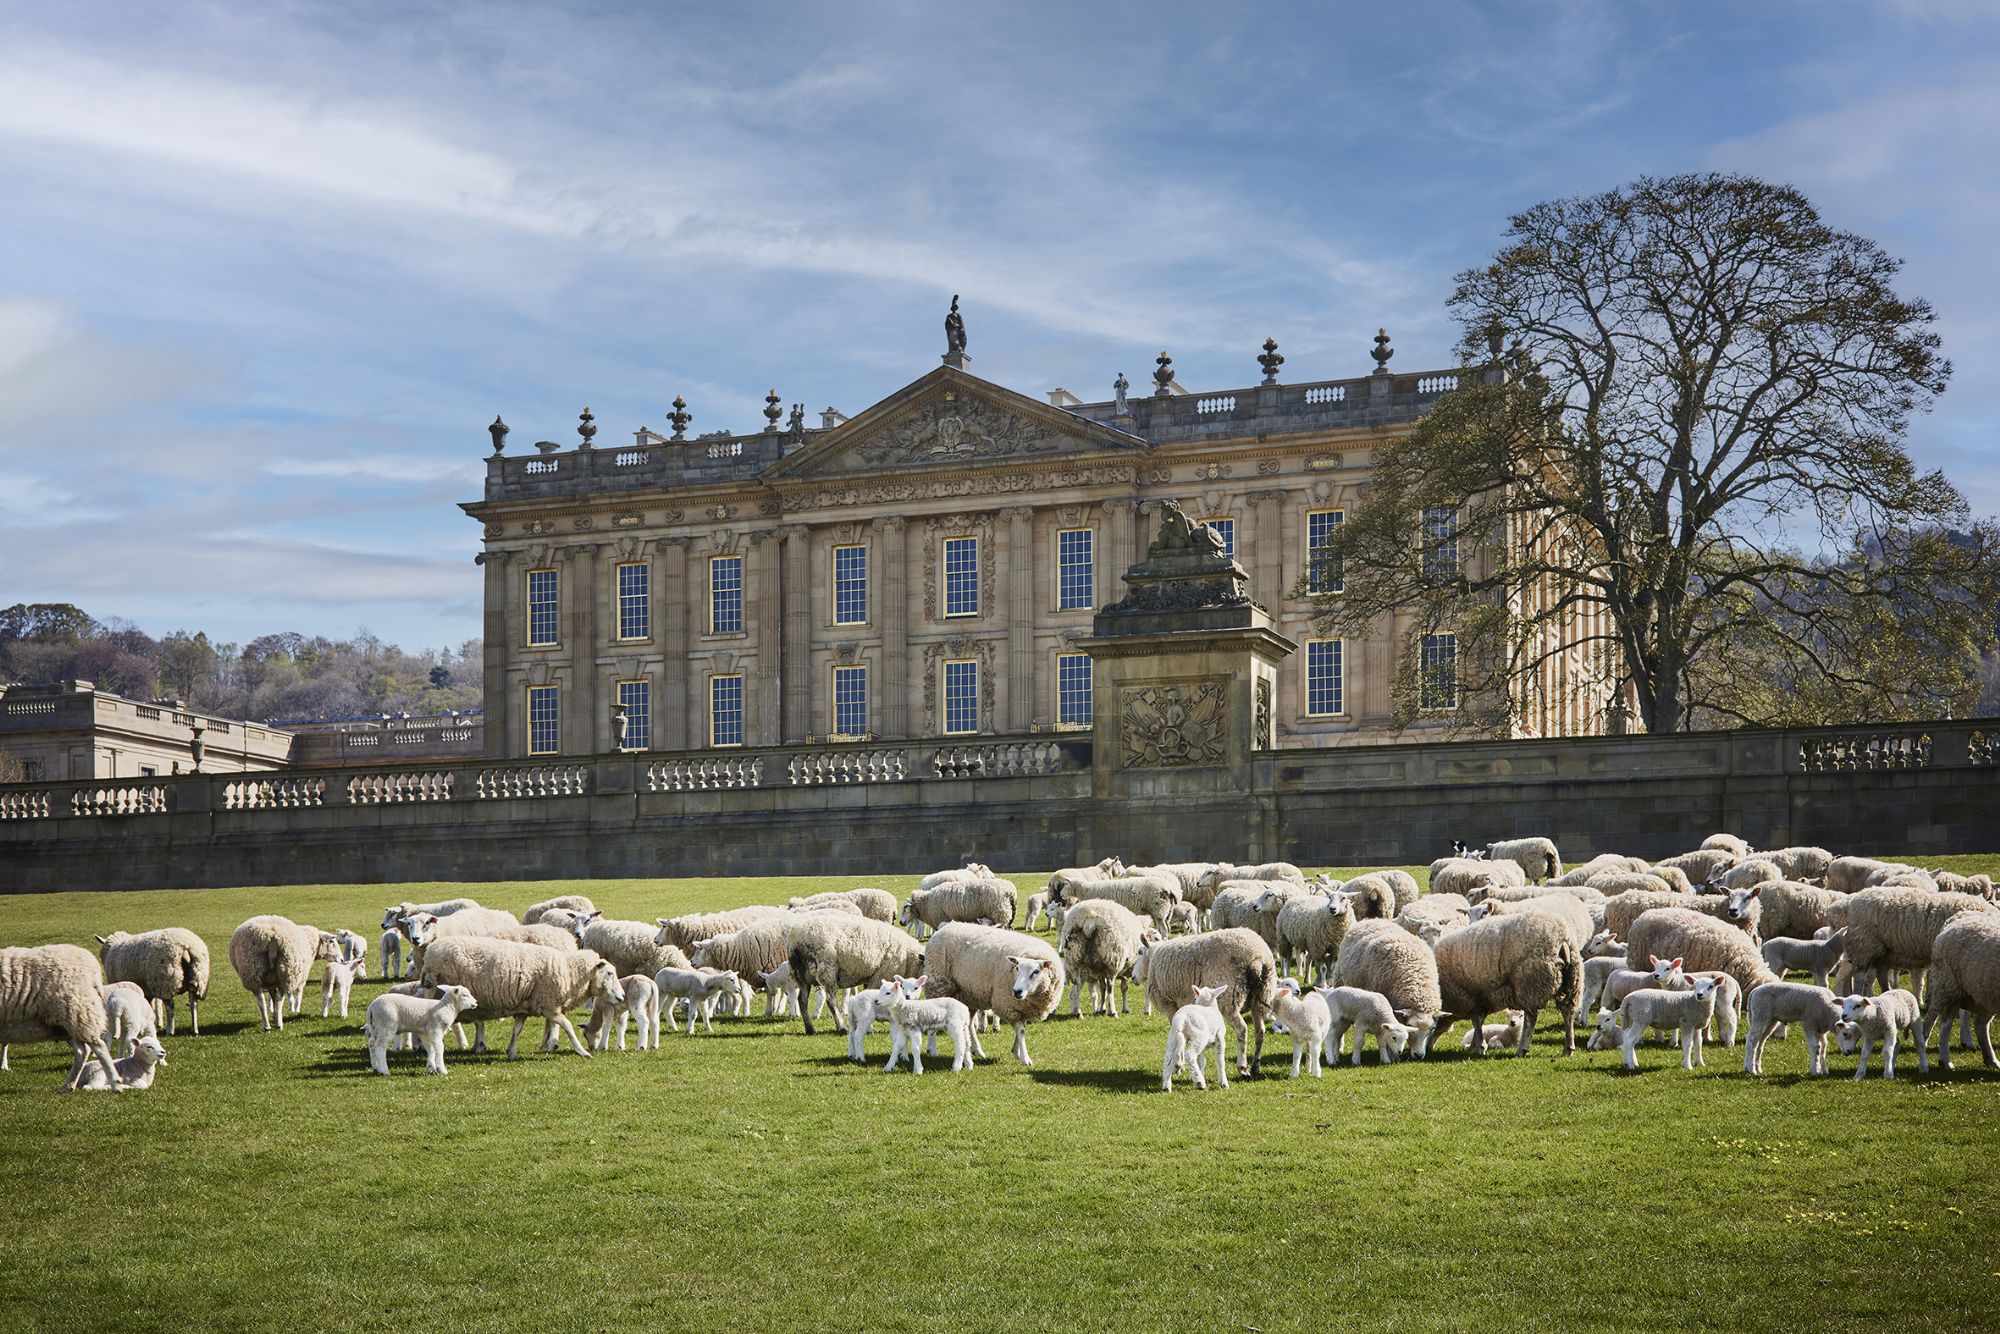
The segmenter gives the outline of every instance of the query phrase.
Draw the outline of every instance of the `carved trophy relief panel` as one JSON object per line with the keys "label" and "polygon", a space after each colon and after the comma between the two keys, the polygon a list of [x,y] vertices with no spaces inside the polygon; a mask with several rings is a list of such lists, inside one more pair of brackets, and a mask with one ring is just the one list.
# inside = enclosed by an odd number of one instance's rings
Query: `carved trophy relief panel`
{"label": "carved trophy relief panel", "polygon": [[1123,763],[1127,769],[1204,767],[1225,764],[1228,732],[1227,685],[1221,678],[1189,682],[1124,688],[1120,702],[1120,728]]}
{"label": "carved trophy relief panel", "polygon": [[1074,436],[1058,434],[1043,423],[977,396],[948,388],[850,451],[835,466],[870,468],[1012,458],[1087,446]]}

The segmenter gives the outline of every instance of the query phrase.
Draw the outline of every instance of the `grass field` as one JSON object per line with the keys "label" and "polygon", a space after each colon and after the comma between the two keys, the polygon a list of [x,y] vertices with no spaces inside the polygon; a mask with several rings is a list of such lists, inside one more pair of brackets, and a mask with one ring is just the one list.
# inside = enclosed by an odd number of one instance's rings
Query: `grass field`
{"label": "grass field", "polygon": [[[808,1040],[796,1021],[723,1020],[712,1038],[668,1035],[660,1053],[532,1055],[517,1063],[449,1051],[443,1080],[399,1054],[388,1079],[368,1075],[359,1028],[372,980],[344,1021],[305,1015],[267,1036],[226,960],[227,935],[245,916],[270,911],[374,936],[383,903],[464,893],[515,910],[558,891],[588,892],[609,914],[649,918],[855,883],[797,879],[281,888],[0,897],[0,944],[27,945],[179,923],[209,939],[216,967],[201,1038],[180,1034],[154,1089],[115,1097],[58,1094],[67,1049],[18,1047],[0,1088],[0,1188],[7,1203],[0,1323],[6,1329],[707,1328],[713,1330],[1710,1328],[1964,1330],[2000,1324],[2000,1078],[1965,1060],[1949,1079],[1806,1080],[1801,1042],[1773,1043],[1762,1080],[1741,1075],[1741,1049],[1711,1048],[1707,1070],[1687,1075],[1665,1048],[1642,1049],[1643,1072],[1622,1075],[1616,1052],[1561,1057],[1548,1025],[1529,1059],[1463,1056],[1457,1031],[1428,1062],[1336,1068],[1319,1082],[1268,1077],[1205,1093],[1158,1091],[1165,1017],[1059,1019],[1029,1030],[1032,1070],[996,1054],[970,1074],[882,1075],[886,1034],[870,1037],[871,1067],[851,1066],[831,1028]],[[1288,1039],[1267,1041],[1264,1074],[1289,1070]],[[2000,870],[1992,857],[1952,859],[1956,869]]]}

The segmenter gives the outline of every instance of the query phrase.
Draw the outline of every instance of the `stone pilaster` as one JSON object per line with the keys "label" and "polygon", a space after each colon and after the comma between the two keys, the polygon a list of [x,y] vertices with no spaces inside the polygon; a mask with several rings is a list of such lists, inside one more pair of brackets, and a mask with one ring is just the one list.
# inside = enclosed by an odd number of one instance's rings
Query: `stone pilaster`
{"label": "stone pilaster", "polygon": [[752,712],[745,722],[746,743],[758,746],[779,744],[782,728],[782,633],[783,625],[781,547],[778,529],[753,530],[746,578],[754,578],[755,598],[750,610],[754,618],[755,667],[745,681],[746,705]]}
{"label": "stone pilaster", "polygon": [[[1248,534],[1252,569],[1252,596],[1275,613],[1284,603],[1283,508],[1288,494],[1281,490],[1265,490],[1252,493],[1249,497],[1254,518]],[[1238,531],[1238,548],[1242,549],[1245,533]]]}
{"label": "stone pilaster", "polygon": [[1006,576],[1007,671],[1002,683],[1004,690],[1004,731],[1017,734],[1028,732],[1033,715],[1036,676],[1033,648],[1035,609],[1033,507],[1021,506],[1005,510]]}
{"label": "stone pilaster", "polygon": [[690,722],[695,717],[687,655],[689,614],[688,550],[691,539],[684,534],[661,538],[657,543],[657,577],[652,596],[652,623],[663,661],[663,678],[652,722],[657,749],[676,750],[690,748]]}
{"label": "stone pilaster", "polygon": [[516,576],[510,551],[486,551],[475,558],[484,570],[483,681],[483,752],[489,759],[509,756],[509,718],[515,703],[507,678],[507,665],[513,649],[507,611],[513,600],[507,583]]}
{"label": "stone pilaster", "polygon": [[781,588],[783,615],[782,642],[782,736],[785,743],[800,742],[810,733],[812,688],[810,651],[813,603],[810,556],[811,530],[803,525],[788,525],[780,530],[783,553]]}
{"label": "stone pilaster", "polygon": [[901,516],[884,516],[874,521],[870,572],[880,582],[879,590],[870,590],[881,632],[880,679],[875,690],[877,717],[872,728],[885,739],[908,738],[909,672],[908,614],[909,586],[906,577],[906,520]]}
{"label": "stone pilaster", "polygon": [[597,605],[600,594],[596,543],[582,543],[564,549],[568,580],[564,651],[571,669],[563,693],[562,753],[567,755],[596,753],[609,748],[608,737],[608,709],[603,720],[599,718],[597,653],[599,646]]}
{"label": "stone pilaster", "polygon": [[1096,579],[1095,605],[1101,607],[1117,600],[1120,595],[1122,575],[1135,562],[1134,543],[1136,519],[1142,508],[1141,502],[1127,497],[1103,501],[1099,509],[1104,517],[1105,556]]}

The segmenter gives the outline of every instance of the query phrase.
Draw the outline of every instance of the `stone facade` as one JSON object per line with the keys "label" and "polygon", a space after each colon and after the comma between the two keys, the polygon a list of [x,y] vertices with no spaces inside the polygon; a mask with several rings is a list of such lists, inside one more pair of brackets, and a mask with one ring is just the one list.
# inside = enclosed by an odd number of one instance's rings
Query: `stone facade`
{"label": "stone facade", "polygon": [[483,719],[478,710],[459,714],[367,718],[283,723],[294,735],[292,765],[302,768],[336,768],[389,766],[482,756],[484,749]]}
{"label": "stone facade", "polygon": [[[856,729],[877,740],[1084,730],[1074,691],[1065,712],[1062,659],[1083,654],[1095,612],[1114,600],[1167,499],[1226,535],[1275,632],[1303,648],[1316,638],[1301,585],[1313,532],[1354,507],[1374,452],[1458,384],[1458,372],[1277,384],[1197,396],[1182,391],[1163,363],[1155,394],[1088,403],[1057,390],[1044,403],[975,377],[957,352],[943,365],[851,419],[829,410],[812,430],[797,409],[783,428],[774,392],[764,432],[687,437],[683,415],[672,438],[641,430],[630,447],[596,448],[590,419],[576,449],[542,441],[530,456],[492,454],[483,499],[462,507],[484,525],[487,756],[590,755],[619,749],[614,704],[636,700],[646,716],[626,720],[628,748],[658,751],[821,741]],[[1271,737],[1278,748],[1365,744],[1423,737],[1391,726],[1391,672],[1405,625],[1390,623],[1368,637],[1294,655],[1269,677]],[[1523,721],[1525,733],[1604,731],[1602,675],[1580,668],[1549,673]],[[865,565],[865,593],[846,577]],[[740,734],[726,725],[740,696]]]}
{"label": "stone facade", "polygon": [[0,686],[0,754],[20,762],[28,780],[64,781],[161,777],[195,772],[194,742],[198,728],[203,752],[201,770],[208,773],[255,772],[284,768],[291,762],[292,733],[256,723],[214,717],[189,710],[177,701],[138,701],[95,688],[93,682],[77,680],[56,687]]}

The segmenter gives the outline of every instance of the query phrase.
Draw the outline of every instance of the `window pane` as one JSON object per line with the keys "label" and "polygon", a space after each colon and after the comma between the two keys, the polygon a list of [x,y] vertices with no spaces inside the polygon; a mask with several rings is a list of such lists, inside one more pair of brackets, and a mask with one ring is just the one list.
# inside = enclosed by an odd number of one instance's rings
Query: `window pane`
{"label": "window pane", "polygon": [[842,736],[861,736],[868,732],[867,699],[867,669],[863,666],[834,667],[834,734]]}
{"label": "window pane", "polygon": [[1058,535],[1059,610],[1086,609],[1094,605],[1094,562],[1093,557],[1094,531],[1089,529],[1063,530]]}
{"label": "window pane", "polygon": [[1234,558],[1234,541],[1235,521],[1229,517],[1207,520],[1207,525],[1215,531],[1223,541],[1223,555]]}
{"label": "window pane", "polygon": [[835,623],[844,625],[865,623],[868,618],[867,585],[867,547],[856,545],[835,547],[834,552],[835,578]]}
{"label": "window pane", "polygon": [[1058,668],[1059,724],[1089,726],[1093,723],[1092,660],[1088,655],[1067,654],[1058,656]]}
{"label": "window pane", "polygon": [[740,633],[743,627],[742,585],[742,556],[714,557],[710,564],[711,592],[711,634]]}
{"label": "window pane", "polygon": [[978,561],[978,539],[971,537],[947,538],[944,543],[945,589],[945,615],[949,617],[978,615],[979,610]]}
{"label": "window pane", "polygon": [[1422,573],[1427,580],[1442,581],[1456,578],[1459,568],[1457,534],[1457,510],[1450,505],[1424,508],[1422,519],[1423,540]]}
{"label": "window pane", "polygon": [[644,639],[650,635],[650,604],[649,600],[650,566],[643,563],[628,563],[617,566],[619,609],[619,638],[627,640]]}
{"label": "window pane", "polygon": [[743,677],[738,675],[712,677],[710,706],[711,744],[717,746],[742,745],[744,732]]}
{"label": "window pane", "polygon": [[559,701],[559,687],[529,687],[529,753],[533,755],[558,753],[560,746]]}
{"label": "window pane", "polygon": [[1343,582],[1338,564],[1330,554],[1331,543],[1339,526],[1344,520],[1344,510],[1311,511],[1308,515],[1307,550],[1307,571],[1308,591],[1312,593],[1337,593],[1342,591]]}
{"label": "window pane", "polygon": [[1455,634],[1425,634],[1421,640],[1420,663],[1420,707],[1427,709],[1451,709],[1457,706],[1457,686],[1455,672]]}
{"label": "window pane", "polygon": [[559,619],[557,570],[529,570],[527,577],[528,583],[529,645],[552,645],[558,643],[558,627]]}
{"label": "window pane", "polygon": [[650,683],[645,681],[627,681],[618,683],[619,701],[625,708],[626,728],[625,745],[627,749],[641,750],[650,748]]}
{"label": "window pane", "polygon": [[978,665],[977,661],[949,661],[943,664],[944,682],[944,731],[948,734],[969,733],[978,731]]}
{"label": "window pane", "polygon": [[1307,680],[1307,714],[1314,716],[1336,715],[1343,712],[1343,643],[1338,640],[1308,641],[1306,662]]}

